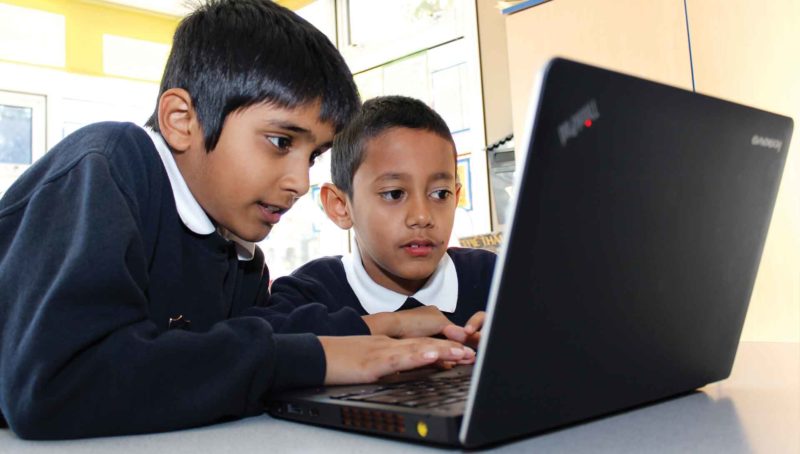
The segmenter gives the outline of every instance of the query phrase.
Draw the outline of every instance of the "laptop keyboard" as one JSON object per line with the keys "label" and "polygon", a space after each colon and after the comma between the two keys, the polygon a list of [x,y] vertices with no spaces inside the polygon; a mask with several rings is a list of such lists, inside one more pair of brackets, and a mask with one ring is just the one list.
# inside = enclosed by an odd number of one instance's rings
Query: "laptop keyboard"
{"label": "laptop keyboard", "polygon": [[412,408],[431,408],[463,402],[467,400],[470,381],[470,375],[456,375],[454,376],[434,376],[422,379],[406,382],[391,384],[359,390],[351,391],[330,395],[330,398],[343,400],[395,405]]}

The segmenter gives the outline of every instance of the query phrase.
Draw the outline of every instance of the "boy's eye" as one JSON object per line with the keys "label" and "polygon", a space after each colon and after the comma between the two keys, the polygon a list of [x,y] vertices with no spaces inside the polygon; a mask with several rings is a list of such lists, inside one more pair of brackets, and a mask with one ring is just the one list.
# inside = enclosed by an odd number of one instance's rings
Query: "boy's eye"
{"label": "boy's eye", "polygon": [[444,200],[451,196],[452,192],[450,190],[444,189],[439,189],[439,190],[432,191],[431,196],[436,199]]}
{"label": "boy's eye", "polygon": [[319,150],[312,152],[312,153],[309,160],[309,165],[312,166],[315,164],[317,158],[321,155],[322,155],[323,151],[320,151]]}
{"label": "boy's eye", "polygon": [[279,136],[267,136],[267,140],[269,141],[276,147],[283,150],[287,149],[291,146],[292,142],[290,138]]}
{"label": "boy's eye", "polygon": [[388,200],[392,201],[394,200],[398,200],[402,198],[404,194],[404,190],[395,189],[397,190],[392,190],[379,193],[380,197],[384,199],[384,200]]}

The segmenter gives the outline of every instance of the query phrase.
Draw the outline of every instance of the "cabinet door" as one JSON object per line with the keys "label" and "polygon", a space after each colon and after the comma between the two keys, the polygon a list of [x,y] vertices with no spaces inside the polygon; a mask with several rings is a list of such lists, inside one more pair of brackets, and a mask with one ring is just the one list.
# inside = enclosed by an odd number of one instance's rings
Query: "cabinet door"
{"label": "cabinet door", "polygon": [[792,117],[795,121],[795,130],[763,255],[741,340],[800,342],[800,155],[798,124],[800,117],[800,2],[793,0],[754,1],[750,0],[686,0],[690,27],[695,78],[697,91]]}
{"label": "cabinet door", "polygon": [[514,132],[518,143],[522,141],[532,83],[540,67],[551,57],[560,56],[666,83],[688,89],[692,88],[691,71],[683,0],[554,0],[507,16],[507,33]]}

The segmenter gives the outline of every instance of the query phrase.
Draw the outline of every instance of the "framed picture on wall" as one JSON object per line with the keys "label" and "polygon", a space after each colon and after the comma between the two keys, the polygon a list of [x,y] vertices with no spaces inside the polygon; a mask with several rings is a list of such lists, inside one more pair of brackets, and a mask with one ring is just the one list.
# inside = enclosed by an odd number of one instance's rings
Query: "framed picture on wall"
{"label": "framed picture on wall", "polygon": [[4,193],[20,174],[45,153],[46,149],[46,97],[42,95],[19,93],[0,90],[0,194]]}
{"label": "framed picture on wall", "polygon": [[471,186],[470,163],[470,157],[462,157],[457,160],[457,174],[458,180],[461,184],[461,189],[458,201],[458,207],[468,211],[472,211],[472,195]]}

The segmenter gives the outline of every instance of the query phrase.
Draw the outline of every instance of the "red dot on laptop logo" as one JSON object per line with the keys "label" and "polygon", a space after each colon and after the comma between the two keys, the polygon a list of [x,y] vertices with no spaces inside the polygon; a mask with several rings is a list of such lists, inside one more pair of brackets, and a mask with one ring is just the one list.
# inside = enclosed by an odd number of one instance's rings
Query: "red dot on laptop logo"
{"label": "red dot on laptop logo", "polygon": [[584,122],[584,126],[588,128],[592,126],[593,123],[591,119],[586,119]]}

